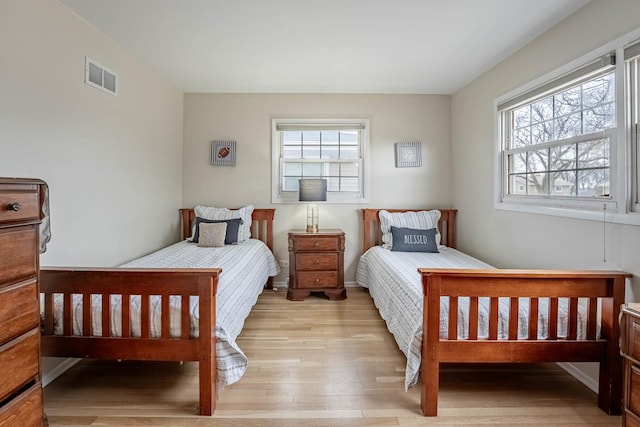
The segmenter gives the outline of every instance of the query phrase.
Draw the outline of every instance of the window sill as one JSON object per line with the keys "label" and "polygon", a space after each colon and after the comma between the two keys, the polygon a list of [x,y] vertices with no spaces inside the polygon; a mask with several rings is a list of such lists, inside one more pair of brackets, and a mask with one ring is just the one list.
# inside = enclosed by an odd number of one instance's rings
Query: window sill
{"label": "window sill", "polygon": [[526,203],[510,201],[499,201],[494,203],[494,209],[499,210],[545,215],[585,220],[602,222],[604,220],[608,223],[624,224],[627,225],[640,226],[640,212],[619,212],[614,202],[607,202],[606,212],[603,208],[605,202],[598,203],[601,207],[600,210],[574,207],[567,207],[545,206]]}

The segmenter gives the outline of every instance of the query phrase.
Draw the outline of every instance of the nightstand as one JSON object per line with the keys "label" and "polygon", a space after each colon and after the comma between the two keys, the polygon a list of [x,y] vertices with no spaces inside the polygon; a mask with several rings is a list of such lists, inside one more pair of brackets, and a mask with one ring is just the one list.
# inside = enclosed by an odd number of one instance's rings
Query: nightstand
{"label": "nightstand", "polygon": [[287,295],[287,299],[295,301],[302,301],[313,292],[323,292],[331,300],[342,300],[346,298],[346,291],[344,287],[344,256],[345,236],[343,230],[333,229],[326,229],[314,233],[310,233],[303,230],[290,230],[288,234],[289,264],[289,285]]}

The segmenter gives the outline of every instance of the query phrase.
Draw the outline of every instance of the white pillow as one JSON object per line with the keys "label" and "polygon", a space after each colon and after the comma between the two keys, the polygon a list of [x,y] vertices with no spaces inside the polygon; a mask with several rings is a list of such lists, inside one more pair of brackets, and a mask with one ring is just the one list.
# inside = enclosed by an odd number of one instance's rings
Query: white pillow
{"label": "white pillow", "polygon": [[238,243],[241,243],[247,240],[251,237],[251,233],[252,215],[254,208],[251,204],[236,210],[232,210],[225,208],[220,208],[201,206],[197,206],[194,208],[195,216],[211,220],[223,220],[236,218],[240,218],[243,220],[238,231]]}
{"label": "white pillow", "polygon": [[[392,226],[406,228],[425,230],[435,228],[438,230],[438,224],[441,214],[440,210],[397,212],[391,212],[384,210],[380,210],[379,214],[382,236],[382,246],[388,249],[392,248],[393,239],[390,227]],[[438,231],[435,238],[437,246],[440,244],[440,232]]]}

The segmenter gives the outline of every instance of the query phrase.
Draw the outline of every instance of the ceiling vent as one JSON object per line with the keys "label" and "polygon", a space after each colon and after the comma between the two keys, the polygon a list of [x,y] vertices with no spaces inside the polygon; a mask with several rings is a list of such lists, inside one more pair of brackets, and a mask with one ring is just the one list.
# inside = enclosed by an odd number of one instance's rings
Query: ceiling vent
{"label": "ceiling vent", "polygon": [[85,83],[89,85],[117,96],[117,74],[111,71],[87,57],[85,57]]}

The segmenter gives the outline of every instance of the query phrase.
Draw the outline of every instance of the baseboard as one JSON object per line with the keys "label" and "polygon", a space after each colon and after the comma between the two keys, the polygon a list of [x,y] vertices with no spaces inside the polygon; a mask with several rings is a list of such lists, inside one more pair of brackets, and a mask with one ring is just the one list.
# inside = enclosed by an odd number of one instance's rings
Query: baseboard
{"label": "baseboard", "polygon": [[83,359],[75,358],[67,358],[48,372],[43,373],[42,382],[43,387],[46,386],[52,382],[58,377],[68,370],[76,364],[80,362]]}
{"label": "baseboard", "polygon": [[597,381],[569,362],[558,362],[557,365],[574,377],[594,392],[598,394],[599,389]]}

